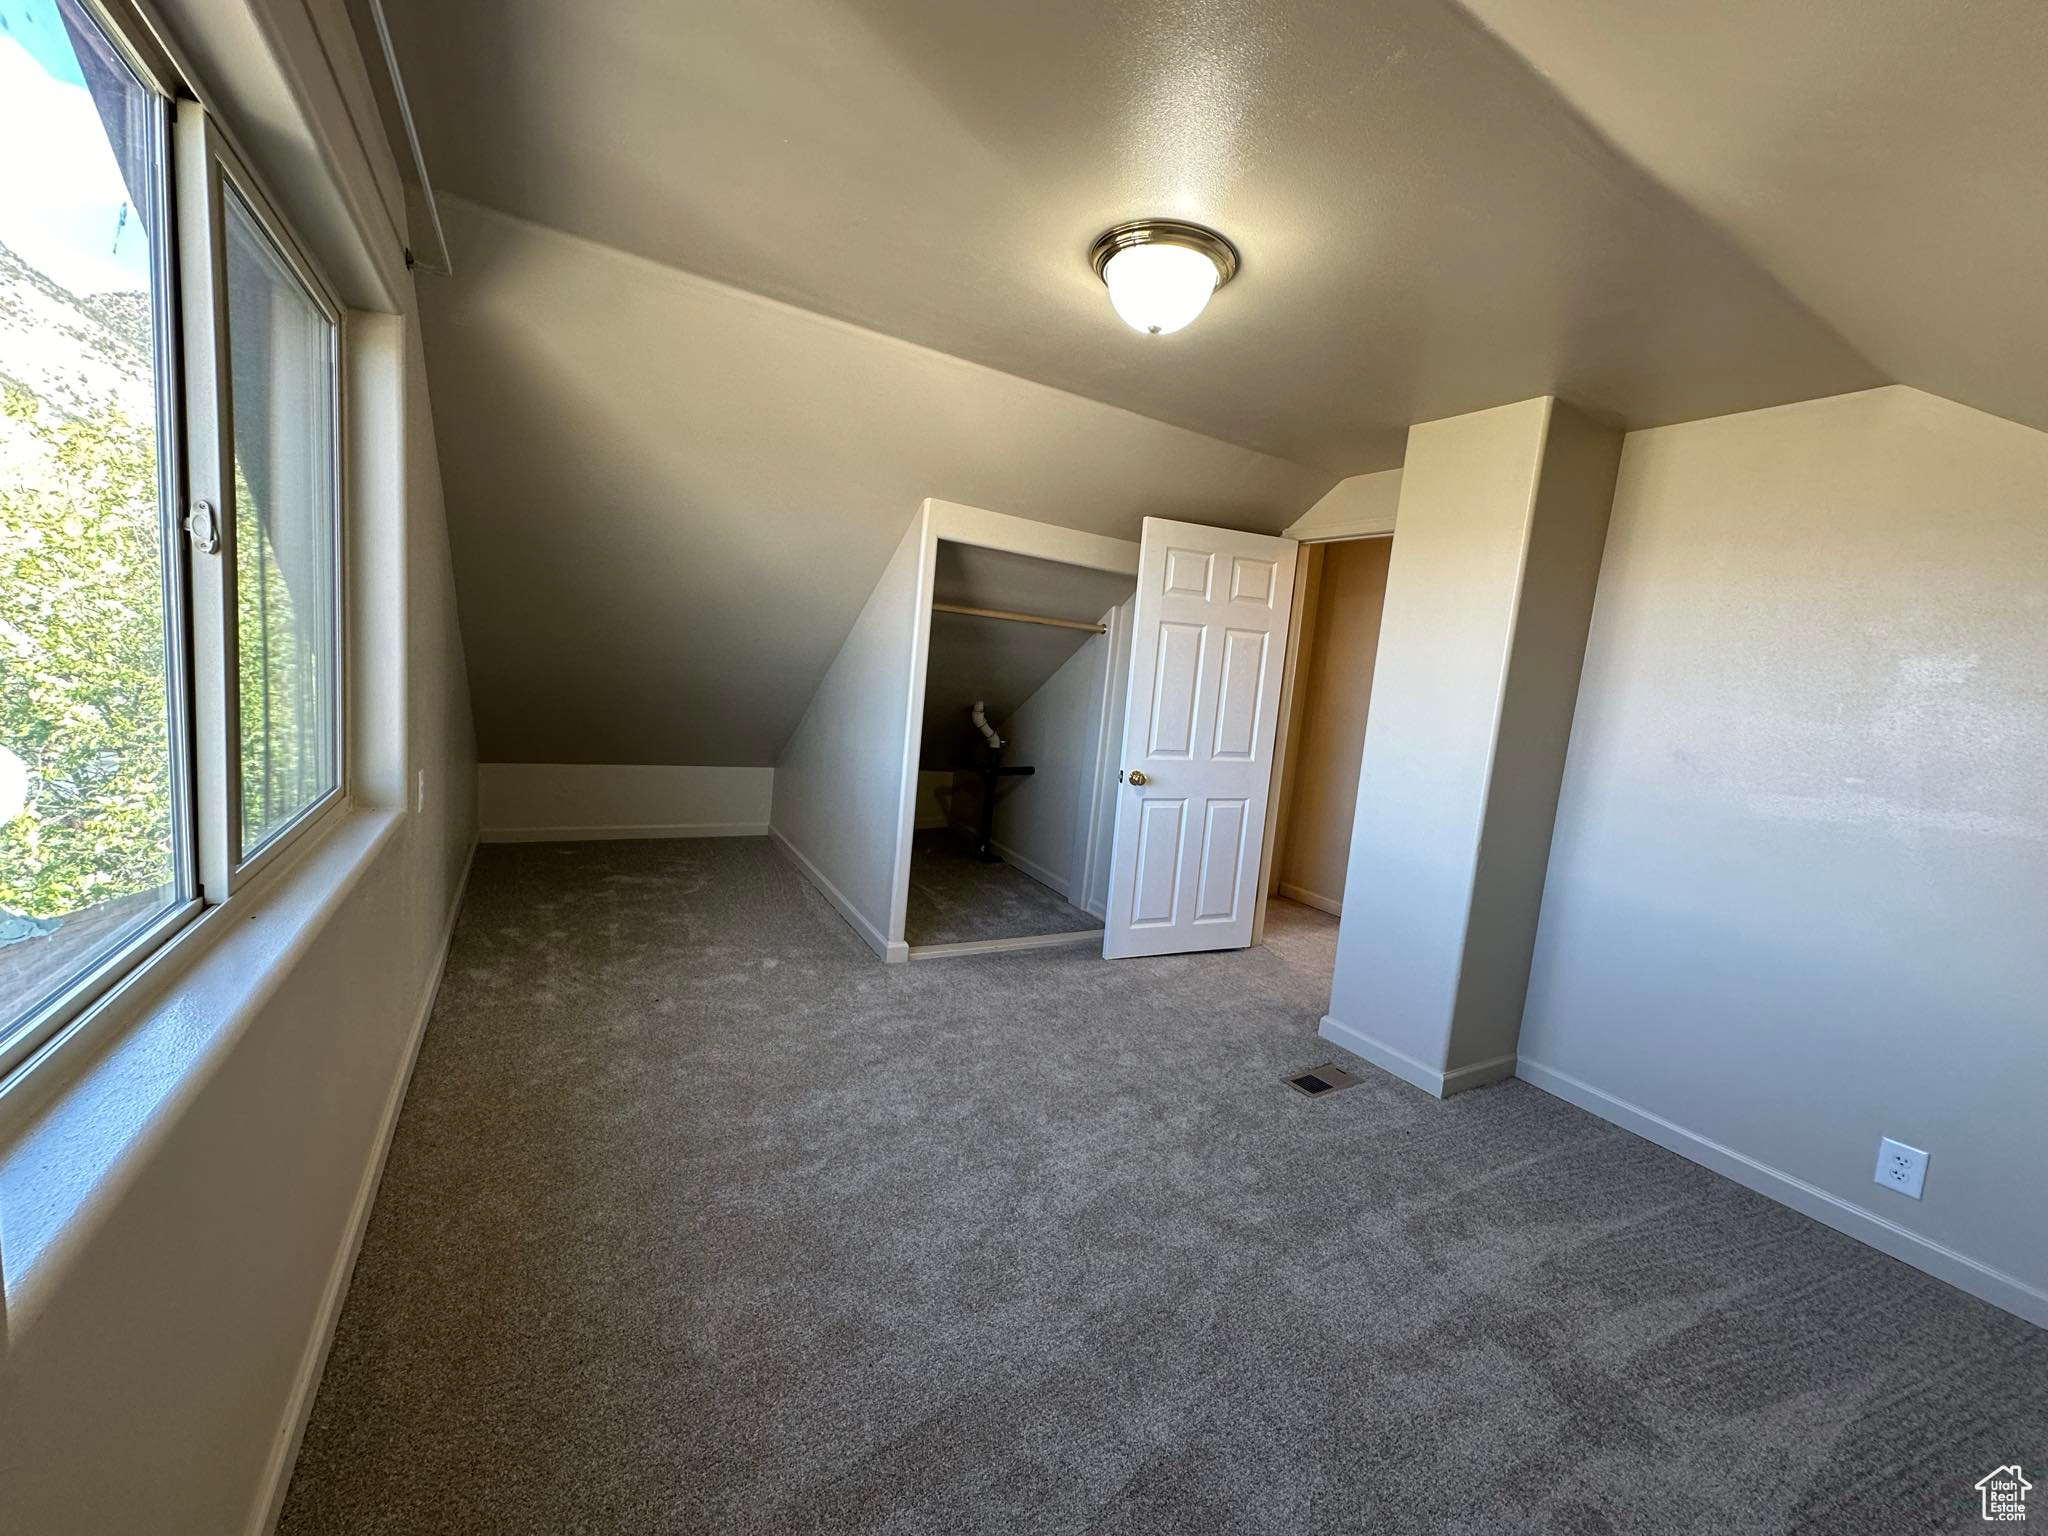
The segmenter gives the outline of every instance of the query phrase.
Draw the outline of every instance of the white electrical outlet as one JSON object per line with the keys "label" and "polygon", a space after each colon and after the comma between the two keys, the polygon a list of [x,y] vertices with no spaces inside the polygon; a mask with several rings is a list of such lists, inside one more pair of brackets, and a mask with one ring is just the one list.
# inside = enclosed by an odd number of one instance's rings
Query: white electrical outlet
{"label": "white electrical outlet", "polygon": [[1921,1199],[1929,1153],[1885,1137],[1880,1143],[1874,1178],[1876,1183],[1915,1199]]}

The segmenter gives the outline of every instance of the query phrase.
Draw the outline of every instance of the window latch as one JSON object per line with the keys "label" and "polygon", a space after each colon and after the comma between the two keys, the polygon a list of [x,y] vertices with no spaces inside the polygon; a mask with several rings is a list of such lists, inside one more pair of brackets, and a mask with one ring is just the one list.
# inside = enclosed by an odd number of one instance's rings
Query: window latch
{"label": "window latch", "polygon": [[193,503],[184,520],[184,527],[198,553],[210,555],[217,553],[220,547],[220,535],[215,509],[209,501],[198,500]]}

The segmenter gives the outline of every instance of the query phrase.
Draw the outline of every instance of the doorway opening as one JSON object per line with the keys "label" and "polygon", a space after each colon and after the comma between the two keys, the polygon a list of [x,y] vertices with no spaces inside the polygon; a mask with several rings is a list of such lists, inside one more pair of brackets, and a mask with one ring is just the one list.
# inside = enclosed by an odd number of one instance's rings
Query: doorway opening
{"label": "doorway opening", "polygon": [[1269,926],[1282,922],[1294,930],[1327,929],[1333,944],[1335,923],[1322,923],[1308,913],[1341,917],[1392,538],[1385,535],[1304,544],[1297,579],[1297,628],[1283,691],[1283,729],[1275,767],[1273,824],[1263,888],[1262,941]]}
{"label": "doorway opening", "polygon": [[939,538],[936,545],[904,933],[911,959],[1100,940],[1108,882],[1115,765],[1121,738],[1134,580],[1131,576]]}
{"label": "doorway opening", "polygon": [[[927,498],[807,718],[795,767],[810,772],[842,760],[854,771],[865,765],[858,724],[870,712],[889,712],[902,746],[882,784],[895,802],[888,817],[851,815],[854,794],[821,804],[802,771],[776,797],[790,853],[885,961],[1096,939],[1106,960],[1242,948],[1261,941],[1285,723],[1300,540],[1147,516],[1135,543]],[[953,890],[936,854],[959,854],[963,842],[978,864],[1005,864],[1066,904],[1040,919],[1019,921],[1014,903]],[[900,636],[907,694],[880,687]],[[885,867],[890,891],[885,915],[863,900]],[[1377,526],[1322,532],[1323,539],[1374,534]],[[844,738],[843,753],[820,752],[817,744]]]}

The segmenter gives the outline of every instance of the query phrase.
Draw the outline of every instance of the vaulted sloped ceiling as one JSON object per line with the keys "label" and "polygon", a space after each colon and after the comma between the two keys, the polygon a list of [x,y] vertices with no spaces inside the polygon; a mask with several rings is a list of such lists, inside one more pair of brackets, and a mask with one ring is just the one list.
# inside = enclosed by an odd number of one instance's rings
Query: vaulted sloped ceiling
{"label": "vaulted sloped ceiling", "polygon": [[[2040,197],[2041,93],[2021,99],[2042,36],[2034,0],[1891,0],[1879,25],[1860,0],[1646,7],[1609,0],[1036,0],[1027,6],[935,0],[589,0],[444,0],[391,9],[430,167],[449,201],[457,277],[420,282],[481,744],[487,760],[771,763],[916,504],[927,493],[1133,538],[1145,512],[1277,531],[1343,475],[1397,465],[1409,423],[1553,391],[1635,427],[1904,380],[2025,420],[2038,419]],[[1196,326],[1172,338],[1137,338],[1114,318],[1084,253],[1102,227],[1148,213],[1213,223],[1242,246],[1244,269]]]}
{"label": "vaulted sloped ceiling", "polygon": [[454,279],[424,279],[422,314],[479,746],[484,761],[772,765],[923,497],[935,496],[1102,533],[1133,537],[1146,514],[1276,530],[1318,499],[1335,478],[449,199],[444,208],[459,259]]}
{"label": "vaulted sloped ceiling", "polygon": [[[925,0],[589,0],[437,0],[397,16],[434,177],[463,196],[536,222],[1221,438],[1345,474],[1397,464],[1408,424],[1557,389],[1633,424],[1667,422],[1880,383],[1877,371],[1717,231],[1585,128],[1518,56],[1447,0],[1032,0],[1027,5]],[[1116,322],[1085,259],[1091,240],[1110,224],[1149,213],[1190,218],[1218,227],[1242,247],[1243,271],[1196,327],[1166,340],[1140,341]]]}
{"label": "vaulted sloped ceiling", "polygon": [[1712,4],[1643,5],[1637,0],[1463,0],[1467,6],[1540,70],[1602,134],[1705,215],[1890,378],[2048,431],[2048,5],[2038,0],[1725,0]]}

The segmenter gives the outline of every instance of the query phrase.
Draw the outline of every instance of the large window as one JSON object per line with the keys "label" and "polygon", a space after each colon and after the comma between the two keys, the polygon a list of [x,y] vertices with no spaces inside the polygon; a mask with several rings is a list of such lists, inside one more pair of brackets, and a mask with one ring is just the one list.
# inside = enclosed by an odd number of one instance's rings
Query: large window
{"label": "large window", "polygon": [[[202,115],[172,117],[169,89],[83,0],[0,5],[0,546],[0,1075],[208,905],[226,901],[240,875],[340,798],[339,676],[338,311]],[[193,219],[176,178],[202,164],[217,217]],[[191,314],[192,280],[172,284],[173,258],[183,271],[210,274],[219,316]],[[231,440],[226,470],[195,473],[191,447]],[[187,532],[187,508],[205,489],[212,503]],[[179,147],[197,131],[204,153]]]}
{"label": "large window", "polygon": [[230,185],[225,191],[225,266],[233,428],[240,783],[239,849],[246,857],[334,789],[337,782],[337,628],[333,325],[239,194]]}
{"label": "large window", "polygon": [[182,733],[170,681],[177,673],[175,544],[167,534],[170,468],[164,331],[165,109],[83,10],[68,3],[20,8],[0,37],[0,1024],[44,1004],[191,895],[188,850],[184,847]]}

